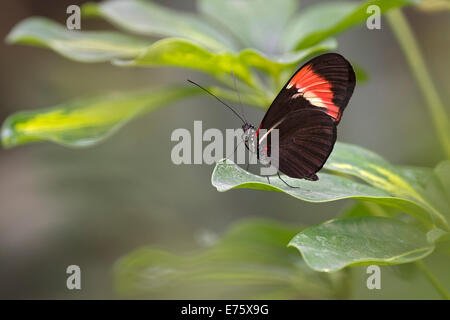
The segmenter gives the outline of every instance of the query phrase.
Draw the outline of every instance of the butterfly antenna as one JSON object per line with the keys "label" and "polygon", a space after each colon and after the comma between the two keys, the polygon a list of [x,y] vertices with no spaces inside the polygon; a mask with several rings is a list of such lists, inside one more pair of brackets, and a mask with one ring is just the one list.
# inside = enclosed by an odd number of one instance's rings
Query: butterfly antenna
{"label": "butterfly antenna", "polygon": [[200,85],[193,81],[188,79],[187,81],[195,85],[206,92],[210,95],[212,96],[228,108],[238,117],[242,120],[241,121],[245,124],[246,122],[234,109],[219,98],[208,90]]}
{"label": "butterfly antenna", "polygon": [[238,97],[241,109],[241,112],[244,119],[247,124],[247,121],[244,110],[243,105],[242,103],[240,94],[237,88],[237,84],[235,74],[234,76],[234,71],[232,71],[232,75],[234,83],[235,90]]}

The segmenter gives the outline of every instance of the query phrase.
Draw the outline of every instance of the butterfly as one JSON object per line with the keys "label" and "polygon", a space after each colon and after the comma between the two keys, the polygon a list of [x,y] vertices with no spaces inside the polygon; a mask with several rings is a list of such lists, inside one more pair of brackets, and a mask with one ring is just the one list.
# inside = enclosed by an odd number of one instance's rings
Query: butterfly
{"label": "butterfly", "polygon": [[248,149],[256,153],[258,158],[271,156],[272,147],[271,138],[273,129],[278,129],[278,155],[276,164],[278,177],[289,186],[280,176],[280,172],[292,178],[305,179],[315,181],[319,179],[316,173],[323,167],[333,149],[337,136],[337,126],[342,118],[343,112],[349,102],[354,90],[356,82],[355,72],[352,66],[342,55],[335,53],[327,53],[318,56],[307,62],[296,71],[276,97],[268,109],[258,128],[245,121],[234,111],[244,123],[242,127],[244,140]]}

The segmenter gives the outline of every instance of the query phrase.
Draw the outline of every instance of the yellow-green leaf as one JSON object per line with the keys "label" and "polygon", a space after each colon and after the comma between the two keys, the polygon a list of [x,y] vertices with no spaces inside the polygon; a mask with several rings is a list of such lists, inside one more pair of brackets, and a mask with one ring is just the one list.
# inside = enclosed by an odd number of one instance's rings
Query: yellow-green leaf
{"label": "yellow-green leaf", "polygon": [[[431,229],[434,225],[434,221],[427,207],[420,203],[406,197],[395,196],[387,190],[385,190],[355,181],[349,178],[326,173],[318,173],[319,181],[310,181],[302,179],[296,179],[285,176],[281,176],[288,184],[298,188],[292,188],[288,186],[276,176],[270,178],[270,184],[265,177],[253,174],[244,170],[229,160],[225,160],[219,162],[216,166],[212,175],[212,184],[216,187],[218,191],[222,192],[237,188],[243,188],[279,192],[283,192],[298,199],[310,202],[325,202],[346,199],[353,199],[366,200],[372,202],[389,206],[401,210],[414,216]],[[336,145],[335,149],[340,147]]]}
{"label": "yellow-green leaf", "polygon": [[252,49],[245,49],[239,53],[225,52],[213,52],[194,43],[187,40],[174,38],[167,38],[156,42],[148,47],[146,51],[134,59],[120,60],[115,60],[114,64],[122,66],[174,66],[199,70],[213,75],[217,77],[224,76],[230,76],[232,72],[239,78],[247,84],[253,87],[256,85],[255,78],[251,72],[251,68],[257,68],[270,74],[275,77],[279,77],[284,70],[294,68],[305,58],[318,53],[330,50],[336,47],[336,42],[332,39],[310,48],[293,53],[282,55],[276,55],[269,57],[259,51]]}
{"label": "yellow-green leaf", "polygon": [[[397,168],[378,155],[368,150],[358,146],[338,142],[329,158],[325,164],[324,168],[341,173],[352,175],[376,187],[384,190],[396,197],[407,199],[418,204],[430,212],[435,223],[440,227],[448,228],[448,224],[443,215],[435,205],[427,199],[425,188],[424,186],[427,180],[432,178],[431,171],[424,168],[419,171],[419,169]],[[420,173],[420,178],[416,176]]]}
{"label": "yellow-green leaf", "polygon": [[6,40],[9,43],[35,45],[49,48],[68,58],[83,62],[100,62],[120,58],[129,58],[136,57],[146,49],[151,42],[147,41],[131,36],[121,34],[116,32],[100,31],[83,31],[69,30],[64,26],[45,18],[37,17],[33,17],[24,20],[15,26],[9,34]]}
{"label": "yellow-green leaf", "polygon": [[230,76],[233,71],[235,75],[246,83],[252,85],[254,82],[248,66],[244,64],[231,52],[218,53],[214,53],[190,41],[176,38],[168,38],[157,41],[152,45],[141,55],[135,59],[129,60],[116,60],[115,64],[123,66],[176,66],[186,68],[190,68],[206,72],[216,76],[225,74]]}
{"label": "yellow-green leaf", "polygon": [[3,146],[8,148],[29,142],[42,141],[50,141],[70,147],[82,147],[91,145],[103,140],[129,121],[137,116],[154,109],[187,97],[199,92],[198,88],[190,87],[178,87],[166,89],[161,89],[143,93],[114,94],[90,99],[82,99],[68,103],[64,103],[51,108],[29,111],[18,112],[8,117],[3,124],[1,135]]}

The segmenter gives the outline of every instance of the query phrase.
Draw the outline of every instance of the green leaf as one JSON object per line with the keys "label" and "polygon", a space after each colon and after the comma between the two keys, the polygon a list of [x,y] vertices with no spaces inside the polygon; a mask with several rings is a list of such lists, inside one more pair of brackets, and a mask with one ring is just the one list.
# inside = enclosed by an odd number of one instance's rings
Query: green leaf
{"label": "green leaf", "polygon": [[237,77],[238,77],[246,83],[250,85],[254,85],[254,81],[247,65],[243,64],[235,55],[230,52],[218,53],[214,53],[187,40],[174,38],[168,38],[157,41],[151,46],[140,56],[133,60],[115,61],[114,64],[122,66],[160,66],[164,65],[171,66],[175,66],[194,69],[206,72],[215,76],[226,75],[231,75],[232,70]]}
{"label": "green leaf", "polygon": [[244,170],[228,159],[219,162],[216,166],[212,175],[212,183],[220,193],[226,191],[236,188],[246,188],[250,189],[283,192],[302,200],[310,202],[324,202],[350,198],[362,199],[369,198],[390,198],[388,193],[364,184],[356,182],[346,178],[326,173],[319,173],[319,181],[315,182],[302,179],[294,179],[283,175],[283,179],[289,184],[293,183],[297,188],[293,188],[289,187],[276,177],[272,177],[268,183],[266,177],[256,175]]}
{"label": "green leaf", "polygon": [[212,19],[221,23],[223,28],[229,30],[240,40],[244,47],[251,47],[266,53],[274,53],[278,51],[279,40],[281,35],[286,32],[286,24],[297,10],[297,0],[280,0],[276,1],[256,0],[247,1],[235,0],[198,0],[199,10]]}
{"label": "green leaf", "polygon": [[404,177],[400,175],[394,167],[380,156],[368,150],[358,146],[345,143],[337,142],[335,148],[324,166],[326,169],[355,176],[372,185],[395,194],[402,195],[412,196],[420,199],[421,197],[410,183]]}
{"label": "green leaf", "polygon": [[300,67],[299,63],[314,55],[329,51],[337,48],[337,43],[335,39],[327,39],[321,43],[306,49],[293,52],[289,52],[280,54],[266,54],[255,49],[248,48],[241,51],[238,58],[245,64],[259,69],[275,77],[279,77],[282,72],[286,70],[291,73],[293,70]]}
{"label": "green leaf", "polygon": [[25,111],[16,113],[8,117],[3,124],[1,135],[3,146],[8,148],[30,142],[43,141],[50,141],[70,147],[80,147],[89,146],[99,142],[112,134],[129,121],[134,118],[158,107],[166,105],[199,92],[197,88],[190,87],[166,88],[143,93],[116,94],[88,99],[82,99],[50,108],[33,111]]}
{"label": "green leaf", "polygon": [[302,179],[295,179],[285,176],[282,178],[289,184],[299,188],[292,188],[288,186],[277,177],[272,177],[269,184],[266,178],[261,176],[255,175],[244,170],[228,159],[217,164],[212,175],[212,184],[216,187],[218,191],[222,192],[237,188],[243,188],[270,191],[283,192],[296,198],[305,201],[318,203],[346,199],[356,199],[369,201],[390,206],[397,209],[403,210],[417,218],[429,227],[434,225],[427,210],[415,202],[405,199],[399,197],[395,197],[380,189],[343,177],[325,173],[318,173],[319,181],[310,181]]}
{"label": "green leaf", "polygon": [[296,227],[282,225],[275,221],[251,220],[238,223],[227,232],[224,237],[211,247],[196,252],[180,255],[176,255],[152,248],[139,249],[119,260],[115,267],[116,285],[119,293],[123,296],[137,298],[164,299],[281,299],[331,297],[342,297],[337,290],[345,280],[342,273],[327,275],[314,272],[307,267],[295,251],[285,246],[298,231]]}
{"label": "green leaf", "polygon": [[335,219],[306,229],[295,236],[288,245],[299,249],[306,263],[316,271],[330,272],[339,270],[349,265],[371,264],[392,265],[412,262],[424,258],[434,250],[434,243],[427,241],[427,234],[415,227],[395,219],[376,217],[362,217],[358,218],[345,218]]}
{"label": "green leaf", "polygon": [[135,0],[123,1],[112,0],[108,1],[104,1],[99,4],[93,3],[89,3],[83,6],[83,12],[85,16],[95,16],[104,18],[119,27],[128,31],[143,35],[148,35],[162,37],[177,37],[187,39],[199,44],[215,50],[223,50],[234,47],[232,43],[229,39],[207,22],[203,20],[201,16],[194,15],[168,8],[149,1],[143,1]]}
{"label": "green leaf", "polygon": [[151,43],[134,37],[120,34],[115,32],[99,31],[95,32],[91,31],[72,31],[61,25],[46,18],[34,17],[24,20],[15,26],[9,34],[6,40],[8,43],[36,45],[49,48],[68,58],[83,62],[95,62],[108,61],[112,59],[137,57]]}
{"label": "green leaf", "polygon": [[[431,213],[433,221],[440,227],[448,229],[448,224],[444,217],[437,207],[427,199],[422,182],[429,171],[430,170],[425,168],[417,169],[401,168],[394,166],[375,153],[361,147],[338,142],[329,158],[323,167],[329,170],[354,176],[368,183],[373,186],[384,190],[393,196],[414,202],[422,207]],[[420,172],[420,176],[416,175]]]}
{"label": "green leaf", "polygon": [[272,177],[269,185],[266,178],[247,172],[229,160],[223,161],[217,164],[212,176],[212,184],[220,191],[226,191],[236,188],[244,188],[283,192],[299,199],[310,202],[324,202],[350,198],[369,201],[388,206],[409,213],[421,221],[426,227],[431,228],[436,225],[441,228],[448,229],[448,225],[442,214],[429,204],[422,194],[420,189],[382,158],[375,154],[362,148],[342,143],[336,143],[333,153],[326,163],[325,168],[349,175],[355,175],[370,185],[346,177],[325,173],[319,173],[319,181],[309,181],[302,179],[295,179],[288,177],[282,177],[289,184],[299,188],[291,188],[276,177]]}
{"label": "green leaf", "polygon": [[168,38],[153,43],[117,33],[107,32],[71,31],[59,24],[44,18],[29,18],[20,23],[12,30],[7,39],[8,43],[18,43],[36,45],[49,48],[66,57],[82,62],[92,62],[113,61],[116,65],[127,66],[174,66],[198,70],[209,73],[217,77],[230,77],[232,72],[247,84],[255,87],[255,81],[252,77],[250,67],[254,67],[278,77],[285,69],[295,66],[301,60],[313,54],[333,49],[337,46],[335,40],[330,40],[313,47],[295,53],[282,55],[270,58],[252,49],[246,49],[237,54],[230,51],[215,52],[185,39]]}
{"label": "green leaf", "polygon": [[216,77],[230,76],[232,72],[239,78],[250,86],[255,87],[255,78],[252,76],[250,67],[255,67],[272,75],[278,77],[282,71],[296,66],[302,60],[314,54],[335,48],[336,44],[335,40],[327,41],[311,48],[290,54],[275,56],[271,58],[253,49],[245,49],[237,54],[230,52],[226,52],[216,53],[186,40],[174,38],[168,38],[157,41],[138,57],[134,59],[120,60],[113,61],[116,65],[123,66],[174,66],[194,69],[209,73]]}
{"label": "green leaf", "polygon": [[[154,43],[118,33],[108,32],[71,31],[59,24],[44,18],[29,18],[18,24],[9,35],[7,41],[11,43],[17,43],[41,46],[51,49],[64,56],[82,62],[95,62],[112,61],[115,65],[126,66],[172,66],[195,69],[208,73],[222,80],[230,78],[232,72],[248,85],[259,91],[261,87],[251,73],[251,68],[256,68],[278,78],[283,71],[290,71],[297,66],[300,61],[312,55],[337,48],[335,39],[330,39],[313,47],[293,53],[268,56],[253,49],[245,49],[239,53],[224,51],[217,52],[185,39],[169,38],[158,41]],[[267,101],[265,107],[272,101]]]}
{"label": "green leaf", "polygon": [[391,9],[419,2],[415,0],[370,0],[360,3],[356,2],[340,1],[322,3],[309,7],[301,12],[298,18],[292,20],[288,28],[289,32],[285,32],[281,43],[284,50],[303,49],[312,46],[349,28],[365,21],[372,14],[367,12],[367,8],[372,5],[378,5],[382,13]]}

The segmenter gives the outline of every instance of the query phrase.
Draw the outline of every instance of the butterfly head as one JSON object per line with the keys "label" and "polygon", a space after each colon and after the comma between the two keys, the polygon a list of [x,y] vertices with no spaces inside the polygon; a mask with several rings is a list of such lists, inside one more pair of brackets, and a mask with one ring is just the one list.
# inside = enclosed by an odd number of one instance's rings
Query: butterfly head
{"label": "butterfly head", "polygon": [[245,123],[242,127],[242,129],[245,135],[250,129],[252,129],[254,130],[255,129],[251,124],[247,123]]}
{"label": "butterfly head", "polygon": [[256,129],[250,124],[246,123],[242,126],[243,134],[243,139],[249,148],[250,151],[252,152],[256,152]]}

